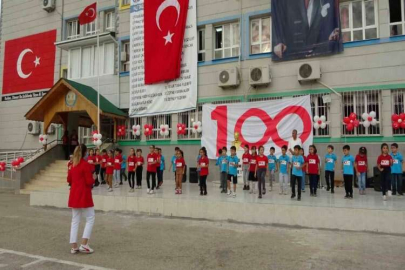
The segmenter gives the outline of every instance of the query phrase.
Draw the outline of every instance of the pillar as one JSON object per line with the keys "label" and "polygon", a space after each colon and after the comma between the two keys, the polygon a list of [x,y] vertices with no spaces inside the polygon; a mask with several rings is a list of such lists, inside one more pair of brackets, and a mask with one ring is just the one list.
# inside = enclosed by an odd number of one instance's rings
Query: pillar
{"label": "pillar", "polygon": [[380,123],[381,134],[385,137],[391,137],[393,136],[392,127],[391,117],[392,113],[392,102],[391,91],[389,90],[382,90],[381,93],[381,112],[380,119],[377,119]]}
{"label": "pillar", "polygon": [[337,95],[333,93],[331,93],[331,98],[332,100],[330,106],[330,115],[328,120],[329,122],[329,126],[330,134],[331,138],[340,138],[341,136],[341,125],[343,117],[342,112],[342,98]]}
{"label": "pillar", "polygon": [[172,114],[171,121],[171,141],[176,141],[178,140],[177,127],[178,122],[179,124],[178,118],[178,114],[176,113],[177,114]]}

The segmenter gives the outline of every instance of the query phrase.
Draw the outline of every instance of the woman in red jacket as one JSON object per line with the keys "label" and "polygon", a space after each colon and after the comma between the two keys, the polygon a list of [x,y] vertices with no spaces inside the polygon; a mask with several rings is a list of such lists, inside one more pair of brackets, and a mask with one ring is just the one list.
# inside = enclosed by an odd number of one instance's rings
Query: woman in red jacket
{"label": "woman in red jacket", "polygon": [[[92,197],[92,189],[94,182],[92,175],[92,170],[91,165],[83,159],[88,148],[83,144],[76,147],[73,156],[73,165],[68,174],[68,181],[71,186],[68,204],[68,208],[72,208],[72,219],[70,237],[70,242],[72,246],[71,253],[74,254],[80,252],[89,254],[95,251],[89,247],[88,243],[94,223],[95,217],[94,205]],[[82,243],[78,249],[77,238],[80,221],[82,214],[86,219],[86,223],[83,235]]]}

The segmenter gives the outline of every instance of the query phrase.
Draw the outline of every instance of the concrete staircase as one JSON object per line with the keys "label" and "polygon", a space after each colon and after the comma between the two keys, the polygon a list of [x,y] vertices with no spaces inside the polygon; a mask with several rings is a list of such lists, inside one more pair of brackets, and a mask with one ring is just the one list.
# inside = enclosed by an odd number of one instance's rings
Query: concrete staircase
{"label": "concrete staircase", "polygon": [[20,189],[20,194],[30,194],[31,191],[39,191],[55,189],[63,186],[67,186],[67,162],[69,161],[63,160],[57,160],[48,166],[43,170],[42,170],[31,179],[30,182],[24,185],[24,189]]}

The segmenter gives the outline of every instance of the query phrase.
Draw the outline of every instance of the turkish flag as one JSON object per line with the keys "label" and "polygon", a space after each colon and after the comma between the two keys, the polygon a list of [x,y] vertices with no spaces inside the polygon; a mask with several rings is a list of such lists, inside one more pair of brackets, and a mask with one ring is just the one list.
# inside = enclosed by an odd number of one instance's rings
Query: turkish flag
{"label": "turkish flag", "polygon": [[144,56],[145,78],[145,84],[150,84],[177,79],[180,75],[182,50],[188,10],[189,0],[148,0],[144,2]]}
{"label": "turkish flag", "polygon": [[45,32],[8,41],[5,42],[5,53],[3,73],[3,87],[2,91],[3,95],[49,88],[53,87],[54,79],[55,57],[56,49],[55,45],[57,32],[55,29],[51,31]]}
{"label": "turkish flag", "polygon": [[82,25],[87,24],[92,22],[96,19],[97,15],[97,4],[96,2],[86,7],[83,11],[79,16],[79,24]]}

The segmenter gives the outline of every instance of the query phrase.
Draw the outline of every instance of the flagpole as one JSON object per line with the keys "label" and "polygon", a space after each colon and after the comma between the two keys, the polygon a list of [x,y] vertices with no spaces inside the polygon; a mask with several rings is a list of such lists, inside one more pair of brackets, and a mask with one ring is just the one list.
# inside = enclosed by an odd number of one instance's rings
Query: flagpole
{"label": "flagpole", "polygon": [[100,31],[99,22],[99,14],[98,12],[99,8],[98,4],[98,0],[96,2],[96,22],[97,46],[97,60],[98,64],[97,69],[97,130],[101,135],[100,115],[100,69],[101,66],[100,61],[100,50],[99,29]]}

